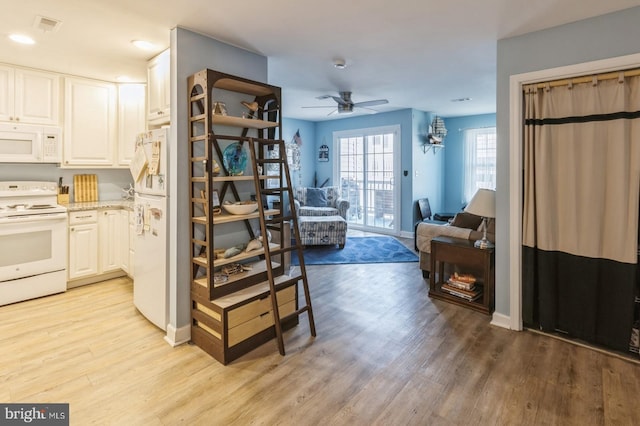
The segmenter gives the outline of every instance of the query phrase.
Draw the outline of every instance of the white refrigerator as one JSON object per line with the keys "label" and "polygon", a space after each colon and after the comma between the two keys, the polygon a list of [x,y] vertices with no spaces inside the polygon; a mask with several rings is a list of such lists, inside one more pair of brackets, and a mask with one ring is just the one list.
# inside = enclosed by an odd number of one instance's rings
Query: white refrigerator
{"label": "white refrigerator", "polygon": [[133,297],[134,305],[147,319],[161,329],[166,331],[168,316],[168,202],[167,174],[169,127],[149,131],[139,135],[136,144],[136,153],[131,166],[131,170],[135,183],[134,213],[135,217],[134,238],[135,243]]}

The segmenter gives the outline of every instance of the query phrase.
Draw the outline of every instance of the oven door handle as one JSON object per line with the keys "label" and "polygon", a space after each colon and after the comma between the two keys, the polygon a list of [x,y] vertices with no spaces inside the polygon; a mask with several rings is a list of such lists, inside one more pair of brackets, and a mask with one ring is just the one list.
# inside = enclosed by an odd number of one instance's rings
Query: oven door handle
{"label": "oven door handle", "polygon": [[11,217],[0,218],[0,224],[33,222],[52,221],[67,220],[67,213],[56,213],[54,214],[32,215],[9,216]]}

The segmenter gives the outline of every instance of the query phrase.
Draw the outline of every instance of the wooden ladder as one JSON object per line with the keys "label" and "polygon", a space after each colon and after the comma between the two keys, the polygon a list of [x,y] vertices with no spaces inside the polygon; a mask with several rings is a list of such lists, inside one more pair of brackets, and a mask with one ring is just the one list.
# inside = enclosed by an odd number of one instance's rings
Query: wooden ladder
{"label": "wooden ladder", "polygon": [[[307,311],[311,336],[316,337],[316,332],[312,306],[299,231],[297,215],[295,210],[291,179],[288,166],[285,144],[283,140],[278,140],[255,138],[249,138],[250,149],[256,192],[256,197],[259,209],[264,212],[267,196],[277,197],[280,203],[279,214],[271,216],[261,214],[259,218],[262,237],[262,242],[268,241],[268,230],[275,230],[281,237],[279,248],[270,248],[268,244],[263,243],[276,333],[280,355],[285,355],[282,325],[286,321]],[[297,285],[301,282],[304,293],[305,306],[300,307],[294,312],[280,319],[276,292],[292,285]],[[297,255],[300,273],[295,275],[284,274],[274,278],[272,258],[278,256],[284,261],[285,254],[293,252]],[[284,231],[286,227],[293,227],[295,245],[283,239],[290,234]],[[278,180],[278,187],[267,188],[267,181]],[[277,148],[277,158],[265,158],[265,154],[275,152]],[[278,173],[270,176],[267,171],[277,167]],[[286,201],[288,205],[288,210],[285,205]]]}

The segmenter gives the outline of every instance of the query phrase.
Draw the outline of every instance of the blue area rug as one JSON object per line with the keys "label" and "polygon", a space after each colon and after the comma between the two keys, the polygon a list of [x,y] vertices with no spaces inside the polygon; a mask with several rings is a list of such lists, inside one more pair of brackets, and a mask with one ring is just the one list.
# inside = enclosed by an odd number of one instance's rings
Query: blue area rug
{"label": "blue area rug", "polygon": [[[305,265],[351,264],[378,263],[417,262],[418,256],[393,237],[381,236],[374,237],[348,237],[344,249],[339,249],[337,245],[329,246],[309,246],[305,248],[304,253]],[[298,259],[296,253],[292,252],[291,260],[292,265],[298,265]]]}

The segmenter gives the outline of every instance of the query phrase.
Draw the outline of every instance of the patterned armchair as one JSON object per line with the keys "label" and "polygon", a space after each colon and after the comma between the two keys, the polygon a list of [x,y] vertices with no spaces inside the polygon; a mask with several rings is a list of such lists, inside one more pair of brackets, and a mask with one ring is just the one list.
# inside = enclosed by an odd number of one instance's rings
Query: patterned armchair
{"label": "patterned armchair", "polygon": [[304,216],[341,216],[345,221],[350,204],[348,200],[340,198],[340,191],[338,186],[331,186],[333,187],[316,188],[302,187],[294,188],[293,195],[296,212],[299,217]]}

